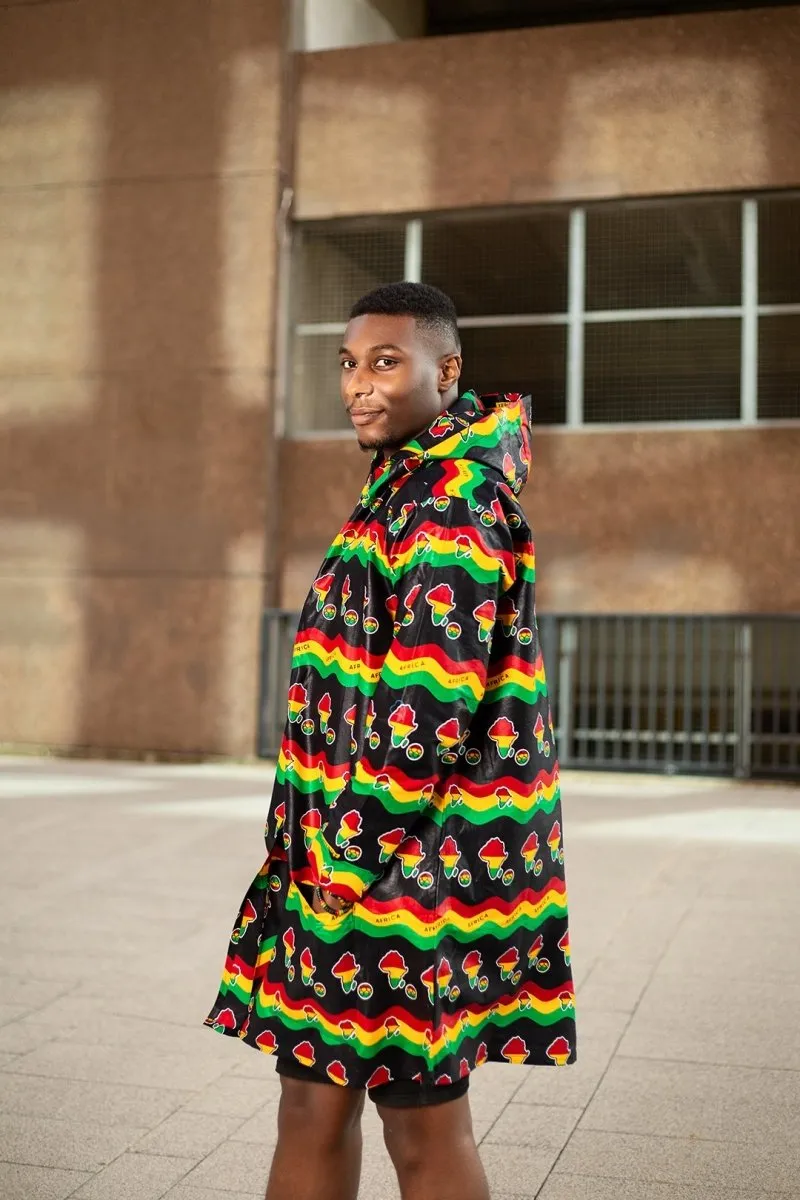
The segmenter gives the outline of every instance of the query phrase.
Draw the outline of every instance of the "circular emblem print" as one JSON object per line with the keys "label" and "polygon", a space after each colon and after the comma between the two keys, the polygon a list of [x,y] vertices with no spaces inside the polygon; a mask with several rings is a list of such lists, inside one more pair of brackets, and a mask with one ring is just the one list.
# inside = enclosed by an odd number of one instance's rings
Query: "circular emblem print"
{"label": "circular emblem print", "polygon": [[496,522],[496,516],[489,510],[484,510],[480,515],[480,522],[486,527],[492,527]]}
{"label": "circular emblem print", "polygon": [[514,870],[509,868],[503,872],[502,879],[503,884],[507,886],[513,883],[515,875]]}
{"label": "circular emblem print", "polygon": [[449,998],[453,1001],[457,1001],[461,994],[460,989],[457,985],[450,988],[449,994]]}
{"label": "circular emblem print", "polygon": [[281,887],[281,882],[279,877],[275,875],[270,877],[269,885],[271,890],[276,893],[280,891]]}
{"label": "circular emblem print", "polygon": [[432,873],[428,872],[423,872],[419,874],[417,881],[420,887],[425,890],[430,889],[434,883],[434,877]]}
{"label": "circular emblem print", "polygon": [[458,882],[460,886],[467,887],[471,884],[472,880],[471,872],[467,869],[460,871],[458,877]]}
{"label": "circular emblem print", "polygon": [[448,508],[450,501],[448,497],[439,497],[434,500],[434,506],[435,510],[440,512],[444,511]]}
{"label": "circular emblem print", "polygon": [[533,870],[533,874],[537,877],[542,874],[543,866],[543,862],[540,858],[534,861]]}
{"label": "circular emblem print", "polygon": [[517,633],[517,638],[522,645],[529,645],[533,639],[533,634],[531,629],[527,627],[521,627]]}
{"label": "circular emblem print", "polygon": [[357,992],[359,998],[363,1000],[367,1000],[371,998],[373,994],[373,986],[369,983],[365,982],[358,985]]}
{"label": "circular emblem print", "polygon": [[550,970],[551,962],[546,958],[539,958],[536,963],[536,971],[543,974]]}
{"label": "circular emblem print", "polygon": [[295,969],[293,965],[290,965],[287,969],[287,978],[289,982],[293,982],[295,975]]}
{"label": "circular emblem print", "polygon": [[344,852],[345,859],[350,862],[357,862],[361,857],[362,852],[359,846],[348,846]]}
{"label": "circular emblem print", "polygon": [[465,756],[466,761],[470,766],[474,766],[480,763],[482,757],[481,752],[479,749],[473,747],[467,750]]}
{"label": "circular emblem print", "polygon": [[512,976],[512,983],[515,987],[520,983],[522,976],[521,971],[516,971]]}
{"label": "circular emblem print", "polygon": [[530,754],[528,750],[523,748],[517,751],[514,757],[516,763],[521,766],[525,766],[530,760]]}
{"label": "circular emblem print", "polygon": [[481,993],[485,993],[487,991],[489,984],[489,980],[487,976],[481,976],[478,981],[478,988]]}
{"label": "circular emblem print", "polygon": [[447,624],[445,632],[448,638],[455,640],[461,636],[462,628],[458,622],[451,622]]}
{"label": "circular emblem print", "polygon": [[411,743],[406,750],[407,757],[413,761],[417,761],[422,758],[424,751],[423,746],[418,743]]}
{"label": "circular emblem print", "polygon": [[336,735],[334,729],[328,729],[325,735],[326,741],[328,745],[332,745],[334,743]]}
{"label": "circular emblem print", "polygon": [[405,994],[409,1000],[416,1000],[417,996],[417,991],[416,986],[412,983],[410,983],[405,986]]}
{"label": "circular emblem print", "polygon": [[369,744],[370,748],[374,750],[378,748],[380,744],[380,736],[377,732],[373,731],[369,737]]}
{"label": "circular emblem print", "polygon": [[358,613],[352,609],[348,609],[344,615],[344,623],[349,627],[355,626],[358,622]]}
{"label": "circular emblem print", "polygon": [[335,619],[337,612],[336,606],[331,603],[323,606],[322,615],[324,619],[329,621]]}
{"label": "circular emblem print", "polygon": [[314,733],[315,727],[312,719],[305,719],[301,725],[301,730],[304,735],[309,736]]}
{"label": "circular emblem print", "polygon": [[326,995],[326,989],[325,984],[319,981],[314,984],[314,991],[317,997],[321,998]]}
{"label": "circular emblem print", "polygon": [[458,762],[458,754],[449,751],[442,754],[441,759],[442,763],[446,765],[452,765]]}
{"label": "circular emblem print", "polygon": [[368,617],[364,619],[363,626],[366,633],[373,634],[378,631],[379,625],[377,618],[373,617]]}
{"label": "circular emblem print", "polygon": [[510,513],[507,518],[507,522],[510,528],[515,529],[519,528],[521,525],[521,520],[518,514],[514,513]]}

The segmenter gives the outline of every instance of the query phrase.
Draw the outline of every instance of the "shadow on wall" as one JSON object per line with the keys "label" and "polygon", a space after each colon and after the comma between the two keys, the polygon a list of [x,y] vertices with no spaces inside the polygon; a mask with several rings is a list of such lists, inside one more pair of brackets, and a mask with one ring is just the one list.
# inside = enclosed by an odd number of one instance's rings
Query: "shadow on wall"
{"label": "shadow on wall", "polygon": [[272,217],[277,191],[281,0],[198,5],[185,0],[138,0],[109,6],[79,0],[6,9],[0,15],[6,53],[0,77],[0,147],[7,151],[0,205],[4,214],[2,309],[13,336],[2,340],[0,515],[5,576],[0,585],[0,662],[4,679],[0,741],[113,751],[246,754],[254,751],[260,612],[264,589],[268,476],[271,471],[269,338],[273,279]]}

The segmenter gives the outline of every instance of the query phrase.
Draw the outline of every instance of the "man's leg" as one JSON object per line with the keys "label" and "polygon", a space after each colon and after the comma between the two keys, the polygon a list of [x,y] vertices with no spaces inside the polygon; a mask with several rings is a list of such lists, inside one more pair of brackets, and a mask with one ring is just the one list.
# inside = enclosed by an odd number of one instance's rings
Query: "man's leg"
{"label": "man's leg", "polygon": [[377,1105],[384,1129],[384,1139],[397,1174],[403,1200],[490,1200],[489,1188],[474,1138],[468,1095],[444,1103],[404,1108]]}
{"label": "man's leg", "polygon": [[356,1200],[359,1186],[362,1147],[361,1124],[365,1092],[322,1082],[309,1082],[282,1076],[278,1124],[278,1140],[267,1185],[266,1200]]}

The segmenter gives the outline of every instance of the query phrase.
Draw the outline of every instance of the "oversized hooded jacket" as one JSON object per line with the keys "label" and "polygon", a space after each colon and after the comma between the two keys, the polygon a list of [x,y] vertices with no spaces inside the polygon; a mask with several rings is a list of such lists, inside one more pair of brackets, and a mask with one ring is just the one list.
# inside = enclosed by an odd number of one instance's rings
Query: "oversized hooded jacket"
{"label": "oversized hooded jacket", "polygon": [[[243,899],[231,936],[220,989],[205,1024],[262,1050],[296,1060],[342,1086],[375,1087],[394,1078],[448,1084],[489,1060],[560,1066],[575,1059],[574,995],[570,963],[558,765],[534,605],[534,548],[528,523],[517,499],[530,465],[528,399],[517,395],[483,397],[467,392],[415,439],[388,457],[376,455],[357,507],[330,547],[303,607],[293,652],[287,718],[266,830],[267,858]],[[313,912],[311,888],[318,882],[353,904],[342,916]]]}

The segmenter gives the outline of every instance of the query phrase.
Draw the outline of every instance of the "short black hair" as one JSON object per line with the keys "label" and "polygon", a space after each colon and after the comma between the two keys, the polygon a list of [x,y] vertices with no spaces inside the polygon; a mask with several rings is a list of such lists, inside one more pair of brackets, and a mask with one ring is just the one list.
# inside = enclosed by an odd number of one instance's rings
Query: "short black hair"
{"label": "short black hair", "polygon": [[460,352],[460,341],[456,308],[449,296],[434,286],[415,282],[401,281],[380,286],[362,296],[352,308],[349,315],[350,320],[365,315],[411,316],[421,328],[440,334]]}

